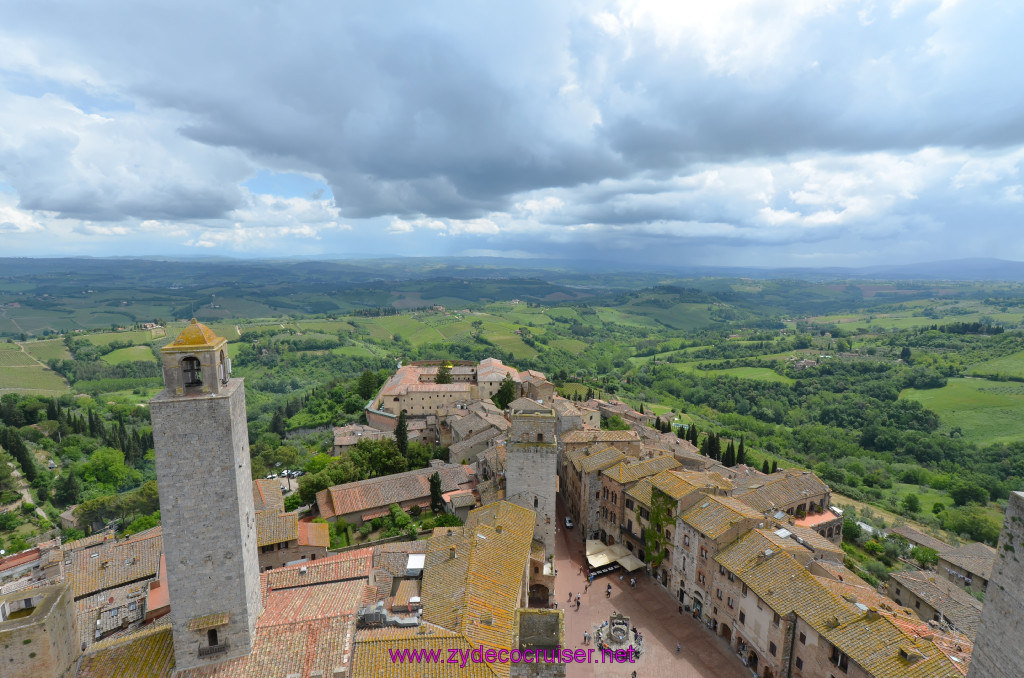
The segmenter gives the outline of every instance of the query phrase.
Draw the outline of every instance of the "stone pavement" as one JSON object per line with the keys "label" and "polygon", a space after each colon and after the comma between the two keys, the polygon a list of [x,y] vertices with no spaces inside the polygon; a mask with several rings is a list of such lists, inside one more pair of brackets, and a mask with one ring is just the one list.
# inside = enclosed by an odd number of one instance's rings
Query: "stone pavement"
{"label": "stone pavement", "polygon": [[[565,612],[565,645],[569,648],[595,649],[594,657],[599,656],[593,641],[593,629],[608,619],[612,612],[625,613],[644,636],[644,652],[634,664],[569,664],[566,678],[629,678],[635,669],[638,678],[751,678],[752,673],[726,643],[690,616],[678,614],[678,606],[671,597],[640,570],[633,573],[638,581],[636,590],[629,587],[629,575],[623,572],[624,580],[620,582],[616,573],[597,578],[587,592],[583,593],[587,578],[578,572],[585,561],[583,540],[578,527],[566,530],[564,526],[564,506],[559,496],[555,562],[557,570],[555,600]],[[582,593],[580,612],[567,602],[570,591],[574,601],[577,592]],[[591,635],[590,645],[583,646],[583,634],[586,629]],[[612,586],[611,598],[605,598],[605,589],[610,582]],[[681,644],[681,653],[676,653],[676,643]]]}

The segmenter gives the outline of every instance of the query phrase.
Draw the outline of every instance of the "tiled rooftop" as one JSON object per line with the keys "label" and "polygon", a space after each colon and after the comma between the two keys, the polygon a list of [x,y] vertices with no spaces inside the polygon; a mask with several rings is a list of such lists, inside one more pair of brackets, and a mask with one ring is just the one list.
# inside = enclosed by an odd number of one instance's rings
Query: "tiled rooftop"
{"label": "tiled rooftop", "polygon": [[469,482],[468,469],[463,466],[432,467],[335,486],[317,493],[317,500],[321,515],[326,518],[373,509],[424,497],[430,497],[429,477],[435,472],[439,473],[442,483],[442,492],[454,490],[460,485]]}
{"label": "tiled rooftop", "polygon": [[605,447],[605,448],[591,454],[589,454],[579,459],[579,469],[584,473],[590,473],[605,469],[625,459],[625,455],[620,451],[612,447]]}
{"label": "tiled rooftop", "polygon": [[173,672],[174,662],[172,636],[170,624],[153,624],[127,637],[102,641],[91,646],[83,657],[76,678],[169,678]]}
{"label": "tiled rooftop", "polygon": [[252,481],[254,506],[256,511],[271,510],[279,512],[284,512],[284,501],[279,479],[257,479]]}
{"label": "tiled rooftop", "polygon": [[281,543],[298,539],[298,523],[297,512],[280,513],[275,509],[273,510],[256,511],[255,516],[257,531],[257,546],[263,546]]}
{"label": "tiled rooftop", "polygon": [[907,538],[910,542],[924,546],[935,550],[940,553],[953,548],[951,545],[937,538],[919,531],[907,525],[903,525],[897,525],[887,529],[886,532],[889,535],[898,535]]}
{"label": "tiled rooftop", "polygon": [[[515,607],[525,603],[521,598],[533,534],[534,512],[503,501],[471,511],[466,525],[460,528],[437,528],[430,540],[422,583],[423,620],[460,633],[473,646],[483,645],[496,648],[511,648]],[[500,675],[507,676],[510,667],[506,664],[491,667]]]}
{"label": "tiled rooftop", "polygon": [[372,564],[372,548],[366,548],[345,552],[325,558],[266,571],[262,576],[265,590],[269,591],[332,582],[337,582],[354,579],[364,579],[369,576]]}
{"label": "tiled rooftop", "polygon": [[682,515],[683,520],[699,532],[712,539],[716,539],[741,521],[759,519],[763,516],[734,498],[710,495],[700,500],[692,507]]}
{"label": "tiled rooftop", "polygon": [[298,542],[300,546],[330,547],[330,540],[329,525],[325,523],[317,523],[307,519],[298,521]]}
{"label": "tiled rooftop", "polygon": [[424,623],[414,628],[390,628],[361,630],[357,633],[352,678],[492,678],[498,675],[487,663],[467,663],[466,668],[460,668],[459,664],[437,663],[393,663],[389,650],[440,650],[446,657],[449,649],[469,650],[474,649],[462,634],[428,623]]}
{"label": "tiled rooftop", "polygon": [[[972,574],[982,577],[986,580],[990,578],[997,552],[991,547],[978,542],[971,542],[959,547],[948,549],[940,554],[940,561],[943,560]],[[939,568],[943,567],[940,562]]]}
{"label": "tiled rooftop", "polygon": [[804,501],[828,492],[828,486],[813,473],[809,471],[787,470],[769,476],[763,485],[753,486],[744,494],[736,493],[742,500],[756,510],[763,512],[794,503]]}
{"label": "tiled rooftop", "polygon": [[72,563],[64,567],[71,582],[75,598],[154,576],[157,572],[160,557],[163,547],[161,528],[157,527],[124,540],[106,542],[96,547],[79,550],[70,554]]}
{"label": "tiled rooftop", "polygon": [[626,484],[635,482],[642,478],[655,475],[662,471],[679,467],[680,463],[671,456],[665,455],[641,461],[627,459],[614,466],[603,471],[603,474],[621,484]]}
{"label": "tiled rooftop", "polygon": [[973,639],[981,622],[982,603],[969,593],[934,572],[916,571],[892,572],[892,579],[946,617],[957,629]]}
{"label": "tiled rooftop", "polygon": [[[853,618],[832,629],[826,629],[823,634],[826,639],[838,647],[854,661],[872,675],[890,678],[961,678],[961,674],[950,659],[932,642],[903,633],[900,629],[888,616],[869,611]],[[901,656],[901,652],[918,653],[919,657],[915,661]]]}
{"label": "tiled rooftop", "polygon": [[567,432],[560,436],[561,442],[569,444],[584,443],[638,441],[639,438],[635,431],[629,430],[573,430]]}

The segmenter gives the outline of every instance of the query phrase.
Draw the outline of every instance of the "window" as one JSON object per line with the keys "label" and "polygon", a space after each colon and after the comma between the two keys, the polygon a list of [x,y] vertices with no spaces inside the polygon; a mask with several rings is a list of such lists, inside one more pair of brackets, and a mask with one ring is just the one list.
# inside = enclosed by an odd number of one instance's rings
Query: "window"
{"label": "window", "polygon": [[896,588],[896,595],[900,595],[901,594],[901,590],[900,588]]}
{"label": "window", "polygon": [[625,505],[627,509],[632,510],[634,509],[634,504],[632,500],[626,497],[625,501]]}
{"label": "window", "polygon": [[119,608],[115,608],[110,611],[110,617],[117,617],[119,612]]}
{"label": "window", "polygon": [[617,505],[617,493],[613,492],[611,495],[611,503],[615,505]]}
{"label": "window", "polygon": [[201,367],[200,362],[197,358],[189,356],[183,359],[181,365],[184,383],[186,387],[202,385]]}
{"label": "window", "polygon": [[745,613],[744,611],[740,611],[738,619],[740,624],[744,624],[745,622]]}
{"label": "window", "polygon": [[649,510],[643,507],[640,507],[639,512],[641,517],[645,519],[649,519],[650,515],[650,514]]}
{"label": "window", "polygon": [[627,529],[632,535],[633,530],[633,526],[630,518],[628,521],[627,519]]}
{"label": "window", "polygon": [[603,491],[603,495],[605,500],[607,500],[609,497],[609,493],[606,487]]}
{"label": "window", "polygon": [[702,559],[707,559],[708,555],[708,551],[703,547],[701,547],[700,550],[700,555]]}
{"label": "window", "polygon": [[803,667],[803,663],[802,658],[797,657],[795,661],[795,664],[798,669],[802,669]]}
{"label": "window", "polygon": [[915,608],[920,609],[920,601],[916,601],[915,604]]}
{"label": "window", "polygon": [[207,634],[208,640],[208,644],[210,647],[214,647],[218,645],[218,637],[216,629],[210,629]]}
{"label": "window", "polygon": [[727,599],[727,604],[730,609],[733,609],[734,607],[733,599],[729,596]]}
{"label": "window", "polygon": [[600,500],[601,496],[601,493],[599,489],[595,494],[595,499],[596,499]]}
{"label": "window", "polygon": [[716,596],[718,600],[722,600],[723,598],[722,591],[719,587],[716,592]]}
{"label": "window", "polygon": [[777,654],[777,647],[775,643],[770,641],[769,646],[769,651],[772,656],[776,656]]}
{"label": "window", "polygon": [[698,576],[698,581],[699,581],[701,585],[705,585],[706,581],[705,576],[702,572]]}
{"label": "window", "polygon": [[775,613],[773,617],[773,625],[777,627],[780,626],[781,618],[779,614]]}
{"label": "window", "polygon": [[684,536],[684,541],[683,539],[684,546],[688,547],[690,545],[690,541],[688,536]]}
{"label": "window", "polygon": [[730,571],[730,572],[727,573],[727,577],[730,582],[734,582],[735,581],[735,577],[734,573]]}
{"label": "window", "polygon": [[725,569],[723,565],[719,565],[719,574],[721,575],[725,575]]}
{"label": "window", "polygon": [[665,531],[665,536],[671,543],[672,537],[670,530],[666,528]]}
{"label": "window", "polygon": [[538,497],[535,496],[534,499],[534,507],[537,508],[539,503]]}
{"label": "window", "polygon": [[741,588],[741,592],[744,597],[747,595],[748,590],[746,584],[743,584]]}
{"label": "window", "polygon": [[833,645],[830,657],[830,662],[844,672],[847,672],[848,668],[848,657],[834,646]]}
{"label": "window", "polygon": [[806,644],[806,634],[802,632],[799,635],[799,639],[801,644]]}
{"label": "window", "polygon": [[613,513],[611,513],[611,521],[613,524],[616,523],[616,515],[613,511]]}

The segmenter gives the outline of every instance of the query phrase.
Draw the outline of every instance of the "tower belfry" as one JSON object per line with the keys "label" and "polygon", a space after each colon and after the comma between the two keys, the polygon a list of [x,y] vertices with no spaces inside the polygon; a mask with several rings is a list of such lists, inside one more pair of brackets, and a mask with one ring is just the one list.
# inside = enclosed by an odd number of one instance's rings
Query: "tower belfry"
{"label": "tower belfry", "polygon": [[161,350],[165,389],[150,401],[164,546],[171,607],[171,619],[176,668],[180,670],[215,663],[250,653],[261,606],[255,515],[253,501],[244,387],[241,379],[232,379],[225,338],[218,337],[207,327],[193,319],[178,337]]}

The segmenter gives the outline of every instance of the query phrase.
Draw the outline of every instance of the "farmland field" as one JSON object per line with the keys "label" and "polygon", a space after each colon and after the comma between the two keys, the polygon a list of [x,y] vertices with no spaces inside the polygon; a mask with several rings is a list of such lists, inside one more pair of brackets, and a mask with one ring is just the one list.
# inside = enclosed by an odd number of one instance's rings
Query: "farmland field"
{"label": "farmland field", "polygon": [[38,360],[44,363],[52,359],[66,359],[70,358],[70,354],[66,347],[62,339],[54,339],[50,340],[24,342],[22,345],[27,352]]}
{"label": "farmland field", "polygon": [[69,386],[60,375],[40,365],[32,365],[23,367],[6,367],[0,370],[0,392],[13,392],[25,394],[56,395],[68,392]]}
{"label": "farmland field", "polygon": [[3,349],[0,352],[0,367],[19,367],[37,365],[37,361],[31,356],[21,351],[17,344],[2,344]]}
{"label": "farmland field", "polygon": [[116,350],[103,356],[102,360],[113,365],[129,362],[137,361],[156,362],[156,359],[151,349],[147,346],[135,346]]}
{"label": "farmland field", "polygon": [[996,374],[1001,375],[1024,378],[1024,351],[1022,351],[983,362],[972,365],[969,369],[971,374],[984,375],[992,375]]}
{"label": "farmland field", "polygon": [[973,378],[955,378],[949,380],[945,387],[925,390],[905,389],[899,397],[915,400],[938,414],[944,431],[959,426],[965,437],[980,444],[986,444],[1017,441],[1024,437],[1024,384],[1009,382],[998,382]]}

